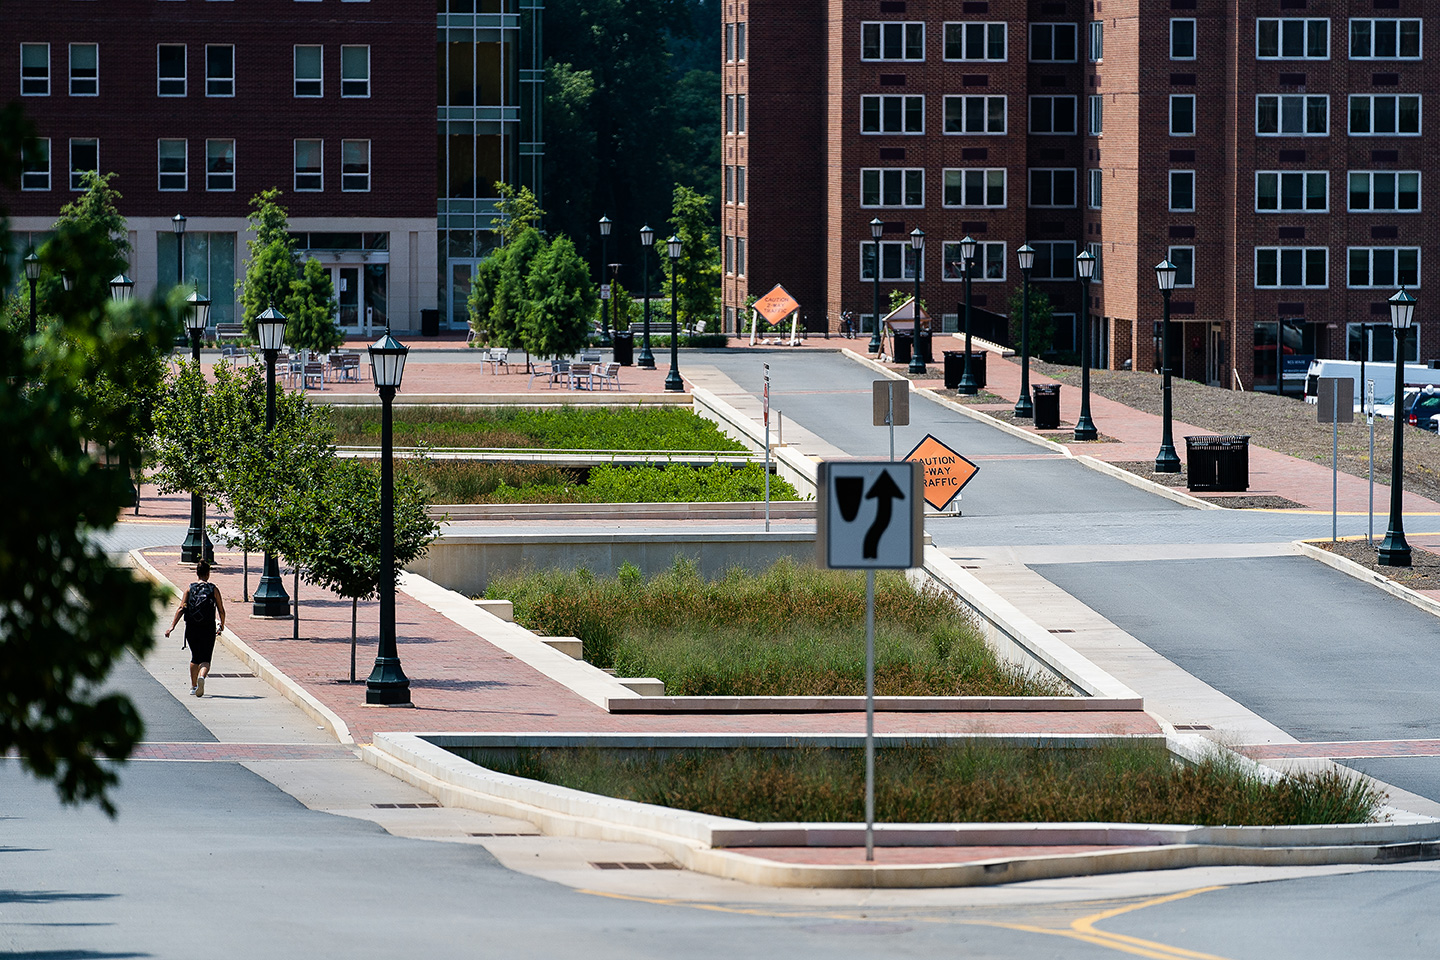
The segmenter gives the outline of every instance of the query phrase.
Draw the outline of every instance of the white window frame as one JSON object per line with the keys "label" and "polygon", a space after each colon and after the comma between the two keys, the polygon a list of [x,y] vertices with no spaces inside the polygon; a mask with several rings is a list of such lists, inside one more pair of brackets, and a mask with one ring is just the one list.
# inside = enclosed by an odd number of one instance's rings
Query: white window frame
{"label": "white window frame", "polygon": [[[1328,260],[1329,248],[1308,246],[1300,247],[1272,246],[1256,246],[1254,250],[1253,269],[1253,284],[1255,289],[1328,289]],[[1287,254],[1295,254],[1301,258],[1302,282],[1298,284],[1286,284],[1282,282],[1283,260]],[[1308,254],[1314,252],[1323,253],[1325,261],[1323,282],[1308,282],[1309,259]],[[1261,284],[1260,263],[1262,253],[1275,253],[1275,268],[1276,284]]]}
{"label": "white window frame", "polygon": [[1092,94],[1088,96],[1087,134],[1096,137],[1103,136],[1103,94]]}
{"label": "white window frame", "polygon": [[[1169,59],[1173,61],[1192,61],[1197,58],[1198,50],[1198,26],[1196,18],[1171,18],[1170,22],[1169,45]],[[1175,32],[1176,24],[1189,24],[1191,51],[1190,56],[1175,56]]]}
{"label": "white window frame", "polygon": [[[1079,201],[1079,177],[1077,168],[1046,168],[1030,167],[1027,171],[1027,206],[1032,208],[1047,209],[1076,209]],[[1068,175],[1072,202],[1060,204],[1054,203],[1040,204],[1035,202],[1035,187],[1037,174],[1049,180],[1049,190],[1052,201],[1056,192],[1054,186],[1057,174]]]}
{"label": "white window frame", "polygon": [[[1063,94],[1059,95],[1029,95],[1029,107],[1027,121],[1028,128],[1027,132],[1031,135],[1048,136],[1073,136],[1078,132],[1077,119],[1076,115],[1078,111],[1078,97],[1073,94]],[[1035,130],[1036,102],[1042,100],[1049,102],[1052,129],[1055,113],[1055,107],[1061,101],[1069,101],[1070,113],[1070,124],[1068,129],[1057,131],[1053,129],[1046,131],[1039,131]]]}
{"label": "white window frame", "polygon": [[[238,178],[237,144],[235,138],[210,138],[205,141],[205,192],[235,192]],[[216,160],[222,160],[226,157],[222,147],[218,156],[212,156],[212,144],[229,144],[229,158],[231,166],[229,171],[212,172],[212,163]],[[224,178],[228,176],[228,187]]]}
{"label": "white window frame", "polygon": [[[1329,136],[1330,120],[1330,99],[1328,94],[1257,94],[1255,120],[1256,137],[1320,137]],[[1260,108],[1262,101],[1274,100],[1276,105],[1277,127],[1283,127],[1284,107],[1287,101],[1299,101],[1305,129],[1300,132],[1287,131],[1279,128],[1274,132],[1261,132],[1260,127]],[[1326,130],[1321,132],[1313,132],[1308,129],[1310,100],[1323,100],[1325,105]]]}
{"label": "white window frame", "polygon": [[736,23],[736,52],[737,62],[746,62],[748,58],[747,29],[747,21],[740,21]]}
{"label": "white window frame", "polygon": [[[349,139],[341,141],[341,186],[342,192],[370,192],[373,179],[373,148],[372,141],[368,139]],[[353,144],[364,144],[365,154],[365,174],[351,173],[345,172],[346,152],[346,147]],[[359,179],[362,175],[364,179],[364,187],[359,186]]]}
{"label": "white window frame", "polygon": [[[205,44],[205,96],[216,98],[231,98],[235,97],[236,81],[236,65],[235,44]],[[230,49],[230,68],[228,77],[212,77],[211,70],[210,50],[223,48]],[[229,92],[212,92],[211,83],[228,84]]]}
{"label": "white window frame", "polygon": [[[1403,286],[1410,290],[1421,286],[1421,275],[1422,251],[1420,246],[1347,246],[1345,266],[1346,276],[1345,280],[1347,289],[1393,289]],[[1391,255],[1393,269],[1392,278],[1381,282],[1375,280],[1375,257],[1377,253]],[[1366,271],[1369,282],[1362,284],[1353,283],[1351,277],[1351,264],[1355,255],[1363,253],[1366,258]],[[1413,252],[1415,260],[1413,280],[1401,278],[1399,261],[1400,255]]]}
{"label": "white window frame", "polygon": [[[1197,200],[1196,193],[1196,170],[1172,169],[1168,171],[1167,186],[1168,210],[1172,212],[1195,212]],[[1176,180],[1182,181],[1188,180],[1189,184],[1190,206],[1176,206]]]}
{"label": "white window frame", "polygon": [[1177,269],[1174,287],[1179,288],[1193,288],[1195,284],[1195,277],[1194,246],[1170,246],[1167,250],[1167,259],[1180,267],[1180,261],[1176,259],[1178,251],[1184,250],[1189,252],[1190,275],[1189,282],[1182,282],[1183,276],[1181,271]]}
{"label": "white window frame", "polygon": [[[897,168],[861,168],[860,173],[860,205],[862,209],[891,208],[923,208],[925,204],[925,168]],[[900,203],[885,203],[889,186],[888,180],[896,180]],[[873,179],[878,200],[876,203],[867,203],[865,199],[867,192],[866,179]],[[914,203],[906,202],[913,179],[918,179],[919,187],[919,201]]]}
{"label": "white window frame", "polygon": [[[1038,281],[1072,281],[1076,278],[1075,263],[1077,253],[1075,241],[1031,241],[1030,245],[1036,251],[1035,266],[1031,279]],[[1049,263],[1052,268],[1051,274],[1042,274],[1038,272],[1042,263]],[[1067,272],[1063,274],[1055,274],[1053,270],[1054,264],[1063,263]],[[1064,252],[1064,256],[1056,258],[1055,253],[1058,248]]]}
{"label": "white window frame", "polygon": [[[914,250],[908,239],[891,241],[883,240],[879,241],[880,251],[880,262],[878,266],[881,282],[914,282],[914,267],[918,251]],[[874,282],[874,277],[866,272],[866,260],[875,256],[875,240],[860,243],[859,277],[864,282]],[[896,275],[886,274],[886,250],[899,253],[900,274]],[[923,257],[919,257],[920,281],[925,282]]]}
{"label": "white window frame", "polygon": [[[994,282],[1004,282],[1007,278],[1006,272],[1008,267],[1007,243],[983,241],[976,244],[975,273],[971,283]],[[960,241],[947,240],[942,243],[941,252],[942,280],[946,282],[963,282],[964,271],[959,249]]]}
{"label": "white window frame", "polygon": [[1103,209],[1103,170],[1099,168],[1092,168],[1087,171],[1087,209]]}
{"label": "white window frame", "polygon": [[723,190],[724,204],[731,205],[734,203],[734,192],[733,188],[734,180],[734,166],[727,164],[723,168]]}
{"label": "white window frame", "polygon": [[[1008,58],[1008,23],[1003,21],[961,22],[945,22],[943,29],[943,46],[942,53],[944,60],[954,62],[1006,62]],[[968,27],[981,27],[984,35],[980,45],[984,48],[979,56],[971,55]],[[990,48],[991,34],[997,27],[1000,33],[1001,56],[992,58],[989,54]],[[960,56],[950,56],[952,29],[960,38],[957,45],[960,49]]]}
{"label": "white window frame", "polygon": [[[99,97],[99,43],[70,43],[68,47],[69,63],[69,75],[68,82],[70,97]],[[77,47],[84,47],[93,48],[95,55],[94,77],[85,77],[77,79],[94,84],[91,92],[77,92],[77,82],[75,60],[75,52]]]}
{"label": "white window frame", "polygon": [[[72,192],[80,192],[84,189],[81,179],[84,172],[94,171],[98,173],[100,168],[99,159],[99,138],[69,138],[69,145],[68,167],[69,175],[69,187]],[[89,168],[77,169],[75,165],[74,151],[77,144],[91,144],[95,144],[95,167]]]}
{"label": "white window frame", "polygon": [[1087,242],[1085,245],[1086,250],[1093,258],[1094,265],[1091,282],[1095,284],[1103,283],[1103,243],[1097,242]]}
{"label": "white window frame", "polygon": [[[1354,17],[1349,20],[1347,28],[1347,51],[1351,60],[1423,60],[1423,18],[1376,18]],[[1374,53],[1375,45],[1375,32],[1374,25],[1383,22],[1396,24],[1396,56],[1392,57],[1379,56]],[[1415,55],[1411,56],[1400,55],[1399,25],[1406,22],[1416,23],[1419,29],[1418,39],[1419,46]],[[1354,51],[1355,40],[1354,33],[1356,23],[1366,22],[1371,24],[1369,48],[1371,52],[1367,55],[1356,55]]]}
{"label": "white window frame", "polygon": [[[292,156],[293,188],[295,192],[324,192],[324,140],[320,138],[296,138],[292,144]],[[318,172],[309,170],[301,171],[299,152],[301,143],[318,145],[319,158],[320,164]],[[302,186],[302,177],[318,177],[318,185],[308,185]],[[312,181],[306,180],[306,185]]]}
{"label": "white window frame", "polygon": [[[1283,17],[1262,17],[1255,20],[1255,55],[1257,60],[1301,60],[1318,61],[1329,60],[1332,41],[1329,18]],[[1298,24],[1302,33],[1301,42],[1302,47],[1306,52],[1298,56],[1288,56],[1284,54],[1284,36],[1288,29]],[[1264,55],[1261,50],[1262,24],[1277,23],[1277,52],[1272,55]],[[1326,35],[1325,54],[1320,56],[1309,54],[1311,29],[1316,29],[1316,25],[1322,25]]]}
{"label": "white window frame", "polygon": [[[156,45],[157,87],[157,96],[168,98],[184,97],[188,95],[188,45],[184,44],[165,43]],[[180,77],[165,77],[161,73],[160,51],[167,48],[179,48],[182,52],[181,64],[182,70]],[[179,92],[165,92],[165,83],[178,83],[180,87]]]}
{"label": "white window frame", "polygon": [[[1385,363],[1394,363],[1395,339],[1394,331],[1389,323],[1372,323],[1348,322],[1346,326],[1346,357],[1351,356],[1350,347],[1351,342],[1358,339],[1361,343],[1365,359],[1370,362]],[[1419,348],[1422,324],[1418,321],[1411,324],[1411,334],[1406,337],[1404,346],[1406,363],[1420,363]],[[1388,347],[1385,351],[1377,353],[1375,347],[1377,340]]]}
{"label": "white window frame", "polygon": [[744,135],[746,132],[747,121],[746,120],[746,94],[741,93],[736,95],[736,131],[736,135]]}
{"label": "white window frame", "polygon": [[[1169,135],[1173,137],[1186,137],[1195,136],[1198,125],[1197,110],[1197,99],[1195,94],[1171,94],[1169,98],[1169,112],[1168,117]],[[1188,102],[1189,121],[1190,130],[1176,130],[1176,109],[1178,105],[1186,104]]]}
{"label": "white window frame", "polygon": [[[51,92],[52,66],[51,47],[49,43],[20,43],[20,88],[22,96],[50,96]],[[45,55],[44,77],[38,75],[26,76],[25,55],[27,49],[43,48]]]}
{"label": "white window frame", "polygon": [[[1419,137],[1423,129],[1423,98],[1421,94],[1373,94],[1352,94],[1348,96],[1346,129],[1349,136],[1356,137]],[[1381,100],[1394,100],[1394,114],[1397,130],[1374,132],[1375,113],[1375,103]],[[1416,102],[1416,127],[1414,131],[1399,131],[1400,106],[1401,100],[1412,99]],[[1357,131],[1352,127],[1354,103],[1361,100],[1369,100],[1370,131]]]}
{"label": "white window frame", "polygon": [[[988,136],[1005,135],[1008,131],[1008,96],[1001,94],[963,94],[963,95],[944,95],[944,131],[946,135],[961,135]],[[984,130],[966,129],[968,101],[977,100],[984,102]],[[997,130],[989,129],[991,121],[990,109],[993,101],[999,101],[1001,106],[1001,129]],[[951,105],[955,102],[959,102],[959,129],[951,129]]]}
{"label": "white window frame", "polygon": [[[1329,212],[1329,171],[1281,170],[1257,170],[1255,174],[1255,188],[1254,209],[1257,214],[1321,214]],[[1284,183],[1300,177],[1302,206],[1298,208],[1288,208],[1284,206]],[[1320,209],[1313,209],[1302,204],[1308,203],[1310,182],[1312,178],[1321,178],[1326,186],[1323,192],[1325,206]],[[1275,178],[1276,207],[1272,208],[1264,208],[1260,206],[1262,179],[1268,179]]]}
{"label": "white window frame", "polygon": [[[1077,63],[1081,52],[1081,37],[1078,23],[1070,22],[1030,22],[1028,33],[1028,62],[1057,63]],[[1062,32],[1070,33],[1072,55],[1067,58],[1055,58],[1055,37]],[[1048,32],[1052,57],[1040,59],[1035,56],[1037,35]]]}
{"label": "white window frame", "polygon": [[[157,192],[183,192],[188,190],[188,140],[175,138],[157,138]],[[181,143],[181,150],[180,159],[183,167],[178,171],[179,185],[166,186],[166,178],[177,176],[177,171],[165,169],[166,156],[164,154],[164,145]]]}
{"label": "white window frame", "polygon": [[[324,94],[324,75],[323,71],[324,55],[324,45],[310,44],[294,44],[292,50],[292,70],[293,82],[292,91],[293,97],[306,99],[323,98]],[[299,54],[302,49],[319,51],[319,57],[320,69],[318,77],[306,77],[302,78],[299,72]],[[312,93],[301,93],[301,83],[318,83],[318,92]]]}
{"label": "white window frame", "polygon": [[[861,25],[861,62],[923,62],[925,58],[926,35],[924,21],[863,21]],[[887,35],[892,32],[899,32],[900,38],[901,56],[896,57],[885,56]],[[873,33],[878,40],[879,56],[866,56],[867,37]],[[919,37],[918,50],[911,51],[911,38],[912,28],[919,27]]]}
{"label": "white window frame", "polygon": [[[1421,195],[1422,176],[1419,170],[1374,171],[1370,170],[1348,170],[1346,177],[1346,208],[1348,212],[1376,212],[1409,214],[1423,212],[1423,199]],[[1392,192],[1397,202],[1393,207],[1375,207],[1375,176],[1386,176],[1395,178],[1395,185]],[[1412,175],[1416,178],[1416,206],[1412,208],[1399,207],[1398,201],[1401,194],[1399,177]],[[1365,207],[1356,207],[1351,202],[1354,192],[1351,187],[1351,179],[1357,176],[1366,176],[1367,186],[1365,192],[1370,204]]]}
{"label": "white window frame", "polygon": [[[942,174],[942,207],[954,209],[964,208],[973,209],[1002,209],[1008,205],[1008,169],[1002,167],[946,168]],[[984,202],[977,204],[968,204],[964,202],[967,193],[971,186],[966,180],[979,179]],[[999,175],[1000,203],[991,202],[990,197],[995,173]],[[952,180],[959,191],[959,203],[950,202]]]}
{"label": "white window frame", "polygon": [[1088,23],[1087,50],[1089,63],[1103,62],[1103,20],[1098,21],[1092,21]]}
{"label": "white window frame", "polygon": [[742,277],[747,275],[746,251],[748,238],[737,236],[735,252],[736,257],[735,264],[735,275]]}
{"label": "white window frame", "polygon": [[723,37],[724,62],[729,63],[735,62],[734,37],[734,29],[735,23],[724,23]]}
{"label": "white window frame", "polygon": [[[867,94],[861,96],[861,134],[873,136],[923,136],[925,132],[925,96],[917,94]],[[885,130],[886,106],[888,101],[899,101],[901,130]],[[874,101],[879,129],[866,129],[866,105]],[[919,102],[920,129],[907,129],[913,100]],[[743,133],[743,122],[740,129]]]}
{"label": "white window frame", "polygon": [[[25,192],[35,192],[52,190],[52,179],[53,161],[52,142],[50,138],[27,138],[22,142],[21,155],[22,166],[21,179],[21,190]],[[27,147],[36,146],[43,145],[45,163],[43,175],[38,168],[28,171],[25,166]]]}
{"label": "white window frame", "polygon": [[736,204],[740,206],[746,205],[747,201],[747,187],[746,164],[735,165],[735,190]]}
{"label": "white window frame", "polygon": [[[372,94],[372,71],[371,48],[369,44],[347,44],[340,47],[341,78],[340,83],[340,95],[342,99],[361,99],[370,98]],[[356,79],[347,79],[345,74],[346,68],[346,52],[363,48],[365,56],[365,72],[363,81]],[[353,92],[347,92],[347,84],[353,89],[359,89],[358,85],[363,83],[363,93]]]}

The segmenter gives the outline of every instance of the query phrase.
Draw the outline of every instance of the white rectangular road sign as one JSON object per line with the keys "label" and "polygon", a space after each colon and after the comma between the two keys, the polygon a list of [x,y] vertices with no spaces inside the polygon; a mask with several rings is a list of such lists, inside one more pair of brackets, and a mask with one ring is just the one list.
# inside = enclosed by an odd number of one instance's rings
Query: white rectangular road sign
{"label": "white rectangular road sign", "polygon": [[834,569],[907,569],[923,565],[923,473],[919,465],[911,462],[833,460],[819,464],[817,516],[817,564]]}

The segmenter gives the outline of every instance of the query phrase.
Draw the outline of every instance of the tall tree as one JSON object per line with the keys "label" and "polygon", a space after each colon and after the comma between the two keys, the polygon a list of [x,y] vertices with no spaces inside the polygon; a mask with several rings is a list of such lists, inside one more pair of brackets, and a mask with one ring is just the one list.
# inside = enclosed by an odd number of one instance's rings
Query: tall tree
{"label": "tall tree", "polygon": [[250,255],[244,277],[237,283],[245,332],[253,341],[257,334],[255,318],[272,305],[291,321],[287,324],[286,337],[290,346],[317,351],[327,351],[343,342],[344,336],[336,324],[333,285],[323,267],[312,258],[301,265],[289,232],[288,213],[279,202],[281,191],[272,187],[251,198],[250,223],[254,236],[248,243]]}
{"label": "tall tree", "polygon": [[588,269],[578,256],[569,237],[560,236],[533,258],[528,277],[530,300],[521,325],[522,343],[532,356],[547,358],[569,356],[583,347],[589,334],[597,296]]}
{"label": "tall tree", "polygon": [[305,349],[324,352],[332,350],[344,342],[344,334],[335,322],[336,308],[333,284],[329,272],[316,259],[307,259],[298,277],[290,282],[290,294],[285,302],[284,311],[287,317],[286,338],[292,345]]}
{"label": "tall tree", "polygon": [[673,295],[674,278],[677,271],[680,281],[679,319],[684,325],[692,325],[697,321],[707,321],[713,331],[719,329],[720,263],[718,248],[712,237],[713,220],[711,199],[688,187],[676,185],[673,195],[671,229],[681,240],[681,256],[673,265],[667,256],[663,258],[664,282],[663,291],[666,296]]}

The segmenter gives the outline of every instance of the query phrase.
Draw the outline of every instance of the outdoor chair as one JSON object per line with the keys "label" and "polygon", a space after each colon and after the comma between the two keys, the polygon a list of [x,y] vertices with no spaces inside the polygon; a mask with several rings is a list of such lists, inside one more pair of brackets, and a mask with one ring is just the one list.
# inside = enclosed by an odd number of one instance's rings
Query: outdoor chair
{"label": "outdoor chair", "polygon": [[567,384],[569,389],[593,389],[593,372],[596,365],[588,362],[576,362],[569,365]]}
{"label": "outdoor chair", "polygon": [[319,361],[308,361],[303,363],[301,368],[302,386],[308,389],[313,381],[317,389],[323,389],[325,380],[326,364]]}
{"label": "outdoor chair", "polygon": [[581,353],[580,358],[581,362],[599,364],[602,360],[602,354],[598,351],[588,351]]}
{"label": "outdoor chair", "polygon": [[552,386],[557,382],[563,380],[569,381],[571,363],[568,359],[558,359],[550,362],[548,370],[537,366],[526,385],[528,390],[538,376],[546,379],[548,386]]}
{"label": "outdoor chair", "polygon": [[481,361],[490,366],[492,374],[498,374],[499,368],[503,366],[508,374],[509,370],[508,349],[504,348],[488,348]]}
{"label": "outdoor chair", "polygon": [[607,384],[613,385],[614,389],[619,390],[618,374],[622,364],[613,361],[601,364],[598,369],[592,370],[592,390],[595,384],[598,380],[599,389],[605,389]]}

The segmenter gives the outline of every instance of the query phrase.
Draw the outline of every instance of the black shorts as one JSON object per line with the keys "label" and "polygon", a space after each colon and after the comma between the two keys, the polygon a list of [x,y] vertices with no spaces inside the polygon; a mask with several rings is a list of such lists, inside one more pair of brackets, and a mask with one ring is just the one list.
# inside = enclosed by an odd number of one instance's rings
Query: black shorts
{"label": "black shorts", "polygon": [[216,634],[213,629],[207,633],[195,631],[187,627],[185,639],[191,651],[191,663],[196,664],[210,663],[216,639]]}

